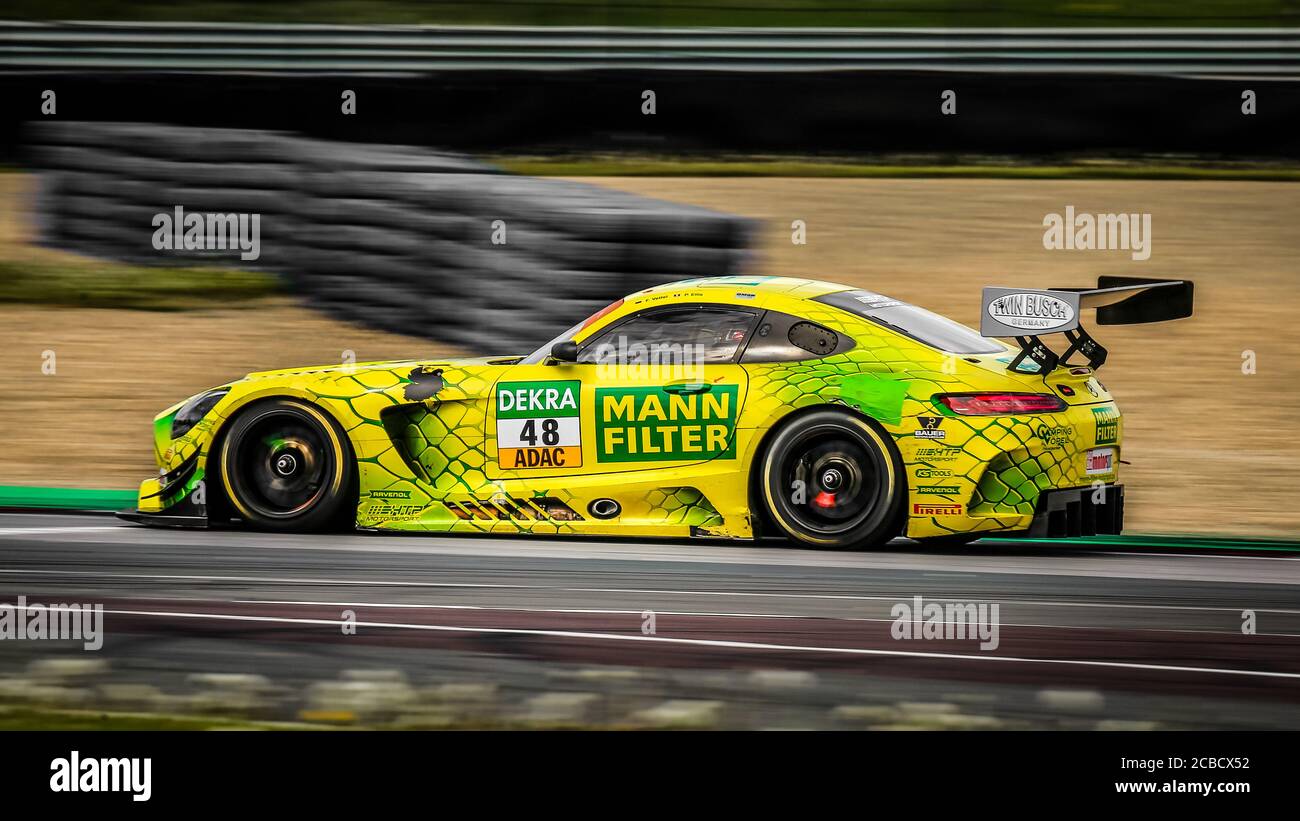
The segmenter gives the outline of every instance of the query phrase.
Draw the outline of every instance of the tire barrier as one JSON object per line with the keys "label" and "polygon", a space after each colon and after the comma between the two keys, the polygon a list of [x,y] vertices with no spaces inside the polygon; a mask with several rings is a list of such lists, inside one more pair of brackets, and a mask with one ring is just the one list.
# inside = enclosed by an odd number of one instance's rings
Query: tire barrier
{"label": "tire barrier", "polygon": [[[329,142],[283,132],[123,123],[41,122],[30,127],[31,163],[41,174],[37,211],[42,243],[93,256],[146,265],[232,264],[276,272],[306,304],[331,316],[378,329],[439,340],[484,353],[522,353],[532,349],[624,294],[675,279],[743,273],[750,259],[754,224],[735,216],[563,180],[510,176],[462,155],[410,147]],[[258,214],[258,257],[241,260],[239,247],[215,242],[211,219],[191,236],[187,216]]]}

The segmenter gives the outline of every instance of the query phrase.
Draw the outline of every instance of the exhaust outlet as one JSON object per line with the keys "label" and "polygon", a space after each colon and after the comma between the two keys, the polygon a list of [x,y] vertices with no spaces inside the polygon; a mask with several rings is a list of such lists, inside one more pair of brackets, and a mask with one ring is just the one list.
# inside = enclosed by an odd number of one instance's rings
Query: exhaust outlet
{"label": "exhaust outlet", "polygon": [[600,498],[592,501],[588,506],[588,510],[591,515],[598,519],[610,519],[618,516],[621,511],[621,507],[617,501],[607,498]]}

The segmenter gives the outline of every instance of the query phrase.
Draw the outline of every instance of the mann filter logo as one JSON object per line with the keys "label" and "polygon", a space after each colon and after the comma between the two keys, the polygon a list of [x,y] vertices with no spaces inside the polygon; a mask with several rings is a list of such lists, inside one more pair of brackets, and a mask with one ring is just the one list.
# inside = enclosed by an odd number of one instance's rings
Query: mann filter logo
{"label": "mann filter logo", "polygon": [[666,462],[736,457],[731,435],[737,413],[738,385],[715,385],[700,393],[673,392],[661,387],[596,389],[596,413],[597,459],[603,462],[659,461]]}
{"label": "mann filter logo", "polygon": [[946,431],[941,429],[942,417],[918,417],[917,420],[920,428],[914,432],[914,436],[918,438],[937,440],[946,438]]}
{"label": "mann filter logo", "polygon": [[1072,426],[1059,426],[1039,425],[1036,431],[1037,437],[1045,443],[1052,446],[1062,446],[1068,443],[1073,436],[1074,430]]}
{"label": "mann filter logo", "polygon": [[1119,415],[1117,410],[1112,407],[1099,407],[1091,409],[1096,426],[1096,444],[1116,444],[1118,437],[1118,425]]}
{"label": "mann filter logo", "polygon": [[913,503],[913,515],[926,516],[940,516],[961,515],[963,512],[963,505],[942,503],[933,504],[929,503]]}
{"label": "mann filter logo", "polygon": [[944,485],[946,486],[920,486],[916,488],[916,494],[945,495],[956,495],[960,489],[956,486]]}
{"label": "mann filter logo", "polygon": [[1005,326],[1035,333],[1043,333],[1070,326],[1075,318],[1074,308],[1067,302],[1057,297],[1041,293],[1015,292],[998,297],[989,302],[987,310],[990,317]]}
{"label": "mann filter logo", "polygon": [[505,470],[580,467],[582,463],[580,410],[580,381],[572,380],[502,383],[497,389],[497,446],[499,467]]}

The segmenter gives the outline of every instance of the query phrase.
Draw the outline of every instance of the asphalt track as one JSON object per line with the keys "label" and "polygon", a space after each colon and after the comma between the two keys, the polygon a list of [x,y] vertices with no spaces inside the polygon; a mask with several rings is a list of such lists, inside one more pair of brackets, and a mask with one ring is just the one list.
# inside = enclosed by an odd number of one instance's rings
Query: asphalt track
{"label": "asphalt track", "polygon": [[[699,698],[720,673],[762,684],[762,671],[780,670],[787,680],[817,684],[762,700],[759,709],[772,715],[831,709],[834,705],[968,697],[993,704],[988,713],[1041,720],[1157,722],[1162,727],[1300,727],[1300,557],[1164,551],[1144,552],[983,541],[962,549],[934,551],[900,540],[881,551],[854,553],[804,551],[779,542],[759,545],[400,536],[365,533],[306,537],[242,532],[152,529],[91,515],[0,514],[0,602],[102,602],[106,613],[105,655],[146,675],[202,670],[255,670],[274,679],[331,675],[337,666],[390,667],[435,677],[453,672],[542,690],[540,680],[564,670],[638,670],[675,675],[664,697]],[[998,646],[982,649],[979,637],[900,640],[893,635],[895,605],[925,602],[999,605]],[[0,642],[0,672],[12,673],[42,650],[35,642]],[[355,613],[356,635],[342,634],[344,610]],[[1254,612],[1254,634],[1242,632],[1245,610]]]}

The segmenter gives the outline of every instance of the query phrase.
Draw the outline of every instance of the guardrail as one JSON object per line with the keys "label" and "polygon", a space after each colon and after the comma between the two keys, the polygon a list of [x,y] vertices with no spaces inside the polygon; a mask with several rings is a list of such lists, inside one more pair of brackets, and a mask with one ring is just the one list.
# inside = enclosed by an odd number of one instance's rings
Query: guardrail
{"label": "guardrail", "polygon": [[1300,28],[1025,28],[1021,29],[851,28],[647,28],[353,26],[256,24],[45,22],[0,22],[0,72],[100,71],[209,72],[317,74],[411,74],[463,70],[517,70],[562,71],[604,69],[723,71],[904,71],[1039,73],[1105,73],[1176,76],[1300,78]]}

